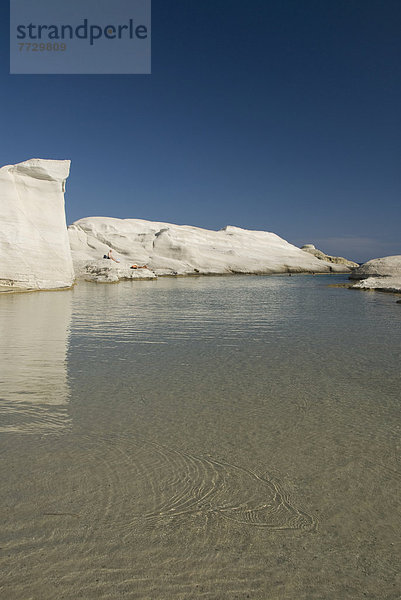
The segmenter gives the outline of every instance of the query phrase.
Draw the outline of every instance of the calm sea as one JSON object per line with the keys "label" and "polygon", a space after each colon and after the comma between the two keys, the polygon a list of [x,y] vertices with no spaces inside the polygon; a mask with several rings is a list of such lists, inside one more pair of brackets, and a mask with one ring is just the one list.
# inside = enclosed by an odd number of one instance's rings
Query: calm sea
{"label": "calm sea", "polygon": [[0,595],[6,600],[100,599],[227,600],[248,598],[262,600],[397,599],[401,598],[400,423],[401,307],[390,294],[369,293],[328,286],[346,280],[343,276],[234,276],[172,279],[111,285],[81,284],[66,292],[0,295],[1,574]]}

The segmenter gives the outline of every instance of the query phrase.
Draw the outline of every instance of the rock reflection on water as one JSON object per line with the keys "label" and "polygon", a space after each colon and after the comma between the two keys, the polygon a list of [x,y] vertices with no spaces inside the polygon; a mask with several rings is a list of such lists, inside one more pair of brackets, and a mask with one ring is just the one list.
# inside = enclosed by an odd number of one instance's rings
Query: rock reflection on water
{"label": "rock reflection on water", "polygon": [[69,396],[66,360],[70,333],[71,311],[71,292],[48,292],[24,294],[7,294],[0,297],[0,350],[1,354],[0,371],[0,432],[35,433],[51,433],[67,426],[69,419],[67,407]]}

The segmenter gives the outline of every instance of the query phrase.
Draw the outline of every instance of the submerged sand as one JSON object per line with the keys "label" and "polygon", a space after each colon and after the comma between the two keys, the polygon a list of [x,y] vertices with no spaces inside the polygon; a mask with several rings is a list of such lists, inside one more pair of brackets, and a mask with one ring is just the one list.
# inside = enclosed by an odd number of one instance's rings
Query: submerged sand
{"label": "submerged sand", "polygon": [[9,355],[2,372],[2,594],[6,599],[53,598],[221,599],[243,598],[266,599],[399,599],[399,526],[400,462],[399,353],[400,325],[398,308],[389,295],[353,294],[327,286],[327,277],[240,277],[236,278],[170,279],[114,286],[81,285],[67,292],[7,295],[0,302],[1,353]]}

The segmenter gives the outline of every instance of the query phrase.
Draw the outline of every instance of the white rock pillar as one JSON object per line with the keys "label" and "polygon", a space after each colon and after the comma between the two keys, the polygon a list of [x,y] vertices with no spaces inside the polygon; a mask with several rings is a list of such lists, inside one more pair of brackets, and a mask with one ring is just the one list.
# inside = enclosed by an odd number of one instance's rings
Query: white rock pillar
{"label": "white rock pillar", "polygon": [[64,199],[65,184],[70,168],[70,160],[54,160],[32,159],[18,164],[5,166],[0,169],[0,285],[14,288],[49,289],[70,287],[74,280],[74,273],[66,223]]}

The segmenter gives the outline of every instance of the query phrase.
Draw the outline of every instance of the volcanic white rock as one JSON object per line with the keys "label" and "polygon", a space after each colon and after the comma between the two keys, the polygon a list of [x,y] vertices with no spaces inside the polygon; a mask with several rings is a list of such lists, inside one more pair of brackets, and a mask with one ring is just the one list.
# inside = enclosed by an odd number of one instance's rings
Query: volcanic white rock
{"label": "volcanic white rock", "polygon": [[349,278],[356,279],[363,279],[369,277],[401,277],[401,255],[394,255],[381,258],[373,259],[363,264],[352,272]]}
{"label": "volcanic white rock", "polygon": [[[75,270],[77,277],[87,279],[89,265],[99,268],[103,265],[112,272],[112,277],[125,278],[131,264],[145,265],[157,275],[223,274],[230,273],[246,273],[261,274],[293,272],[328,272],[349,273],[350,269],[344,265],[331,264],[308,254],[273,233],[262,231],[252,231],[230,226],[218,231],[214,231],[188,226],[183,226],[160,222],[154,222],[136,219],[121,219],[101,217],[89,217],[77,221],[68,228]],[[121,262],[116,266],[111,266],[111,260],[101,258],[108,253],[109,249],[113,249],[113,255]],[[89,279],[96,280],[96,276],[92,273]]]}
{"label": "volcanic white rock", "polygon": [[322,251],[318,249],[312,244],[306,244],[301,247],[302,250],[311,254],[317,258],[331,263],[338,264],[342,264],[347,266],[351,268],[359,267],[359,264],[355,262],[342,257],[328,255]]}
{"label": "volcanic white rock", "polygon": [[359,281],[350,287],[354,289],[375,290],[393,292],[401,292],[401,277],[369,277]]}
{"label": "volcanic white rock", "polygon": [[133,269],[130,265],[123,263],[118,264],[111,260],[97,259],[99,260],[89,260],[75,261],[75,271],[79,274],[79,278],[88,281],[102,283],[115,283],[122,280],[147,279],[155,279],[157,278],[154,272],[146,268]]}
{"label": "volcanic white rock", "polygon": [[70,160],[54,160],[32,159],[15,165],[6,166],[0,169],[0,219],[1,223],[0,238],[0,285],[15,288],[47,289],[67,287],[71,286],[74,280],[74,274],[65,217],[64,200],[65,182],[69,174]]}
{"label": "volcanic white rock", "polygon": [[359,289],[374,289],[386,291],[401,292],[401,255],[395,255],[371,260],[365,263],[358,268],[354,270],[350,276],[351,279],[361,279],[351,287]]}

